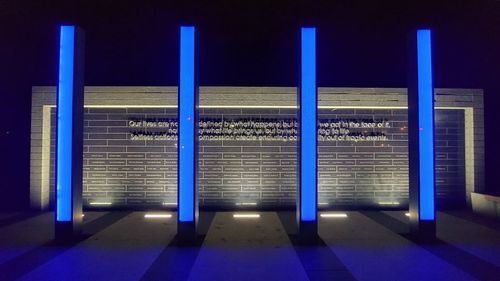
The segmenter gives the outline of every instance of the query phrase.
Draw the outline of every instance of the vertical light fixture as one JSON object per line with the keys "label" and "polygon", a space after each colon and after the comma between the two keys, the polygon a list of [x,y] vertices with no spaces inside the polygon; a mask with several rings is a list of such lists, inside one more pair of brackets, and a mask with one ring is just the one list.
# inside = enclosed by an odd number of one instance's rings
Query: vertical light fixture
{"label": "vertical light fixture", "polygon": [[197,182],[198,148],[198,88],[196,70],[196,31],[194,26],[180,26],[180,79],[178,95],[178,116],[179,120],[178,143],[178,233],[179,237],[187,240],[196,236],[196,228],[198,217],[197,190]]}
{"label": "vertical light fixture", "polygon": [[435,200],[434,195],[435,191],[434,160],[434,98],[432,78],[431,34],[431,30],[417,30],[418,66],[419,115],[419,132],[420,160],[420,220],[435,220]]}
{"label": "vertical light fixture", "polygon": [[302,237],[309,237],[317,235],[317,96],[316,73],[316,28],[312,27],[305,27],[301,29],[301,37],[300,78],[300,82],[298,94],[299,126],[299,175],[298,206],[297,205],[299,231]]}
{"label": "vertical light fixture", "polygon": [[59,73],[59,79],[57,101],[57,176],[56,180],[57,204],[57,208],[56,215],[57,221],[71,221],[72,217],[71,206],[71,181],[72,177],[71,173],[72,165],[72,131],[73,123],[72,119],[73,111],[73,77],[74,55],[74,46],[75,26],[62,26],[60,30]]}
{"label": "vertical light fixture", "polygon": [[77,27],[69,25],[60,26],[59,63],[59,78],[57,90],[57,128],[56,151],[56,210],[55,214],[56,220],[55,229],[56,240],[68,240],[79,234],[82,214],[82,201],[83,139],[83,109],[84,87],[83,77],[84,69],[84,38],[83,31]]}
{"label": "vertical light fixture", "polygon": [[435,143],[434,138],[434,94],[432,72],[432,55],[431,30],[427,29],[419,29],[411,37],[409,49],[410,51],[408,101],[409,140],[410,196],[410,219],[412,232],[416,234],[421,238],[435,238],[435,159],[434,147]]}

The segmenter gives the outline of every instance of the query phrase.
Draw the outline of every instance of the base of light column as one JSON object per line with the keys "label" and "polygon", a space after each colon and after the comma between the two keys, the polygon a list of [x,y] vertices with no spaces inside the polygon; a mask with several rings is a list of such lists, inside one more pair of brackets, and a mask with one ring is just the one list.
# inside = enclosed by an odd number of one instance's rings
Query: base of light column
{"label": "base of light column", "polygon": [[301,244],[313,244],[317,243],[319,239],[318,230],[318,226],[317,221],[302,221],[298,223],[298,237]]}
{"label": "base of light column", "polygon": [[192,245],[196,244],[198,236],[197,231],[197,227],[195,222],[178,222],[177,227],[177,233],[176,238],[179,244]]}
{"label": "base of light column", "polygon": [[412,236],[413,240],[425,243],[428,242],[432,242],[436,241],[437,237],[436,236],[436,225],[435,221],[413,221],[415,222],[410,222],[410,235]]}
{"label": "base of light column", "polygon": [[80,225],[80,223],[70,222],[56,222],[55,227],[55,241],[58,243],[71,243],[77,241],[82,237],[82,233]]}

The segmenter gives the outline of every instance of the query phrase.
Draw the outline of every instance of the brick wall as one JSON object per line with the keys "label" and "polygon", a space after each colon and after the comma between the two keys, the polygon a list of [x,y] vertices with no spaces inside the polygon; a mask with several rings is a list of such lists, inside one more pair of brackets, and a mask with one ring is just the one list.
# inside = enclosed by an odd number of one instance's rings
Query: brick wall
{"label": "brick wall", "polygon": [[[176,119],[176,108],[91,108],[85,110],[84,171],[84,206],[89,206],[90,202],[113,202],[113,207],[136,208],[161,208],[166,203],[175,203],[177,194],[177,156],[176,141],[131,140],[130,133],[136,129],[129,126],[129,121],[163,118]],[[338,208],[406,207],[408,198],[407,112],[403,109],[320,109],[319,120],[338,119],[388,120],[391,128],[371,129],[387,135],[388,141],[319,141],[319,207]],[[297,154],[295,141],[238,141],[200,141],[199,191],[201,207],[231,208],[255,205],[259,208],[293,207],[295,203]],[[436,111],[436,151],[437,205],[455,206],[465,204],[464,119],[463,110],[448,109]],[[267,119],[295,119],[296,109],[221,109],[202,109],[201,119],[239,119],[244,118]],[[54,197],[54,181],[52,172],[51,179],[51,203]],[[55,129],[53,125],[51,144],[55,143]],[[54,154],[52,154],[50,171],[54,171]],[[160,128],[144,129],[151,132],[165,130]],[[52,124],[55,124],[55,110],[52,110]]]}
{"label": "brick wall", "polygon": [[[128,138],[131,130],[126,123],[131,118],[139,119],[157,116],[174,118],[177,104],[177,87],[85,87],[85,166],[84,204],[105,199],[125,208],[150,208],[165,203],[174,203],[176,195],[176,150],[174,141],[132,141]],[[392,122],[387,131],[388,141],[364,142],[319,142],[320,182],[319,198],[320,207],[336,208],[387,207],[407,207],[407,153],[405,132],[407,97],[405,88],[318,88],[321,118],[332,119],[344,117],[355,118],[384,118]],[[293,142],[267,141],[202,141],[201,145],[200,164],[200,193],[202,206],[233,207],[238,204],[257,203],[259,208],[274,208],[293,205],[295,201],[296,148]],[[483,92],[477,89],[435,89],[436,127],[437,192],[439,205],[460,205],[465,200],[469,205],[471,192],[481,193],[484,189],[484,125]],[[295,118],[296,88],[290,87],[200,87],[200,101],[203,118],[253,117],[258,118]],[[33,87],[31,120],[30,201],[34,209],[49,209],[54,198],[54,129],[55,87]]]}

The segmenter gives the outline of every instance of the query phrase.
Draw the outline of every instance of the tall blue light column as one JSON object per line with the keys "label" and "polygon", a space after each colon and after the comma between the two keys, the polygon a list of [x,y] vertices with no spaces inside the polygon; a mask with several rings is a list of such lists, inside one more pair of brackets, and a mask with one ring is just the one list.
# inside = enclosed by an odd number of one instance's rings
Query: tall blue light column
{"label": "tall blue light column", "polygon": [[410,209],[410,220],[411,232],[419,238],[424,239],[433,239],[435,235],[435,188],[434,117],[434,95],[432,69],[432,55],[431,30],[425,29],[420,29],[410,35],[409,44],[409,64],[408,111],[409,167]]}
{"label": "tall blue light column", "polygon": [[57,119],[55,175],[56,183],[55,239],[61,241],[72,240],[81,233],[82,211],[83,145],[83,116],[84,94],[84,32],[76,26],[65,25],[60,27],[59,62],[59,78],[57,89]]}
{"label": "tall blue light column", "polygon": [[317,234],[317,96],[316,73],[316,28],[312,27],[301,28],[300,51],[301,51],[300,64],[300,81],[298,93],[299,129],[299,138],[298,151],[299,163],[298,174],[299,178],[298,185],[297,216],[299,236],[305,239],[311,239],[316,238]]}
{"label": "tall blue light column", "polygon": [[188,242],[195,241],[198,219],[197,184],[198,150],[198,100],[197,57],[196,34],[196,30],[194,26],[180,26],[180,79],[178,95],[178,116],[179,120],[178,145],[178,239]]}

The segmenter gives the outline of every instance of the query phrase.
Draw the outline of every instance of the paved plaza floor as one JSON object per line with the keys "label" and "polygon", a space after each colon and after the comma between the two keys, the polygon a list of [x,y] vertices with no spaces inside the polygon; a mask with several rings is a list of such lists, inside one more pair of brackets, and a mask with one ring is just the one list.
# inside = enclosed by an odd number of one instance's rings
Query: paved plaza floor
{"label": "paved plaza floor", "polygon": [[430,243],[418,243],[408,235],[408,218],[403,211],[346,211],[347,217],[319,218],[319,242],[309,245],[299,243],[295,235],[293,212],[259,212],[259,218],[234,218],[234,212],[202,212],[201,236],[198,242],[191,246],[180,245],[175,238],[176,228],[176,214],[171,212],[172,218],[148,219],[144,217],[145,212],[85,212],[83,238],[77,242],[64,246],[53,242],[53,213],[0,213],[0,280],[175,280],[282,280],[286,281],[303,280],[500,280],[500,222],[477,216],[467,211],[455,211],[439,212],[437,218],[437,241]]}

